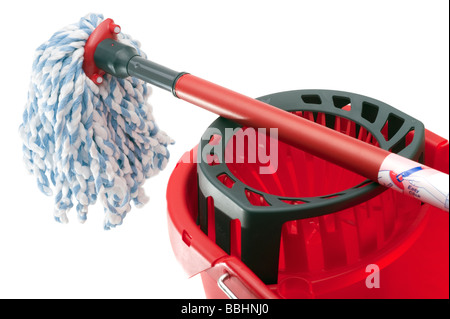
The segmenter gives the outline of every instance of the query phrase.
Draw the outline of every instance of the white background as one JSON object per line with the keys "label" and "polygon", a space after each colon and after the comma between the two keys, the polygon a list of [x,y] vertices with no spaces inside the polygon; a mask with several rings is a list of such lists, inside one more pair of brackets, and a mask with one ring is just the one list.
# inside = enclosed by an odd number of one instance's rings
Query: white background
{"label": "white background", "polygon": [[152,200],[144,208],[131,210],[121,227],[105,232],[102,227],[103,211],[99,204],[91,208],[86,224],[78,224],[74,211],[69,215],[70,223],[66,225],[56,223],[53,218],[53,199],[40,194],[33,177],[27,174],[23,164],[18,128],[26,100],[28,83],[34,50],[62,27],[75,22],[89,12],[103,13],[121,25],[124,32],[139,40],[151,60],[179,71],[186,71],[244,94],[254,97],[291,89],[334,89],[363,94],[385,102],[421,120],[427,128],[448,139],[449,91],[449,2],[444,0],[422,1],[163,1],[40,1],[3,1],[0,5],[1,48],[0,107],[1,172],[0,211],[0,298],[205,298],[199,275],[189,280],[174,257],[168,238],[165,191],[170,174],[181,155],[198,143],[202,133],[217,116],[172,97],[170,93],[155,88],[150,99],[159,126],[178,142],[171,148],[172,159],[167,169],[146,183],[145,187]]}

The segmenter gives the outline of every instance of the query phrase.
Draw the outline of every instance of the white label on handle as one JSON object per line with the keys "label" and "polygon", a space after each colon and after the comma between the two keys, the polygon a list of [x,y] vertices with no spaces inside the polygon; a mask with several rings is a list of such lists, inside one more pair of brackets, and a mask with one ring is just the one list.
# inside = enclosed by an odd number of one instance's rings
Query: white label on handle
{"label": "white label on handle", "polygon": [[396,154],[390,154],[384,160],[379,170],[378,177],[378,183],[385,186],[396,190],[405,194],[416,198],[421,201],[432,205],[449,212],[449,175],[405,158]]}

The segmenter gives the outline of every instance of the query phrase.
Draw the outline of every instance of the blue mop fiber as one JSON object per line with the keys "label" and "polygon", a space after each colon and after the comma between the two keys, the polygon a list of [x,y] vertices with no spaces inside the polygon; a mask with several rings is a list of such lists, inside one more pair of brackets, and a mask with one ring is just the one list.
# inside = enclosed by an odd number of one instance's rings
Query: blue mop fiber
{"label": "blue mop fiber", "polygon": [[[146,102],[151,90],[143,81],[133,78],[119,79],[106,74],[102,85],[97,85],[88,78],[82,68],[85,43],[92,32],[104,19],[102,15],[88,14],[77,23],[66,27],[56,33],[36,50],[26,106],[23,115],[23,121],[19,129],[23,142],[23,154],[27,169],[36,177],[39,189],[46,195],[55,194],[55,205],[54,216],[57,222],[68,223],[67,213],[75,204],[79,222],[85,222],[88,206],[94,204],[99,198],[105,208],[104,228],[109,229],[121,224],[124,218],[131,208],[131,201],[138,207],[146,203],[148,199],[143,188],[144,181],[166,167],[169,158],[168,145],[174,141],[156,125],[152,112],[152,107]],[[139,48],[140,44],[122,33],[117,36],[119,41],[135,47],[141,56],[147,57]]]}

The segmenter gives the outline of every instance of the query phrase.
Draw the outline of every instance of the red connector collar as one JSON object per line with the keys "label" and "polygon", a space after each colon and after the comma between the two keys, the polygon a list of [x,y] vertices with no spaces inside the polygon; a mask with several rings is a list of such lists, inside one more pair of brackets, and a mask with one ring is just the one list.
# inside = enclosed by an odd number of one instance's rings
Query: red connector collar
{"label": "red connector collar", "polygon": [[120,26],[114,23],[113,19],[107,19],[98,25],[98,26],[92,33],[89,37],[85,45],[85,51],[84,56],[83,69],[85,73],[94,83],[99,84],[103,83],[103,76],[105,72],[97,67],[94,60],[94,54],[97,47],[99,43],[106,39],[112,39],[117,40],[117,36],[121,31]]}

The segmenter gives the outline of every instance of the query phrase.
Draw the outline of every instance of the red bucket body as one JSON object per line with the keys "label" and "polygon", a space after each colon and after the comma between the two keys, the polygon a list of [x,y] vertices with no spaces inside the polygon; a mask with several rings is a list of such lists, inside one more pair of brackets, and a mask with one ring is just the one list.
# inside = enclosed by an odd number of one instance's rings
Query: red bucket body
{"label": "red bucket body", "polygon": [[[196,223],[198,211],[196,148],[185,154],[176,167],[169,181],[167,192],[169,231],[172,245],[175,255],[189,276],[201,274],[207,298],[226,298],[227,294],[218,286],[218,280],[237,298],[449,298],[449,221],[448,213],[406,197],[389,190],[364,203],[332,214],[285,223],[280,240],[279,274],[277,284],[266,285],[240,260],[238,253],[225,253],[214,241],[201,231]],[[427,130],[425,136],[425,165],[448,173],[449,153],[448,141]],[[346,182],[346,174],[355,174],[343,171],[341,179]],[[285,167],[279,173],[289,172],[289,168]],[[279,177],[283,179],[290,178],[287,174]],[[232,245],[238,245],[238,236]]]}

